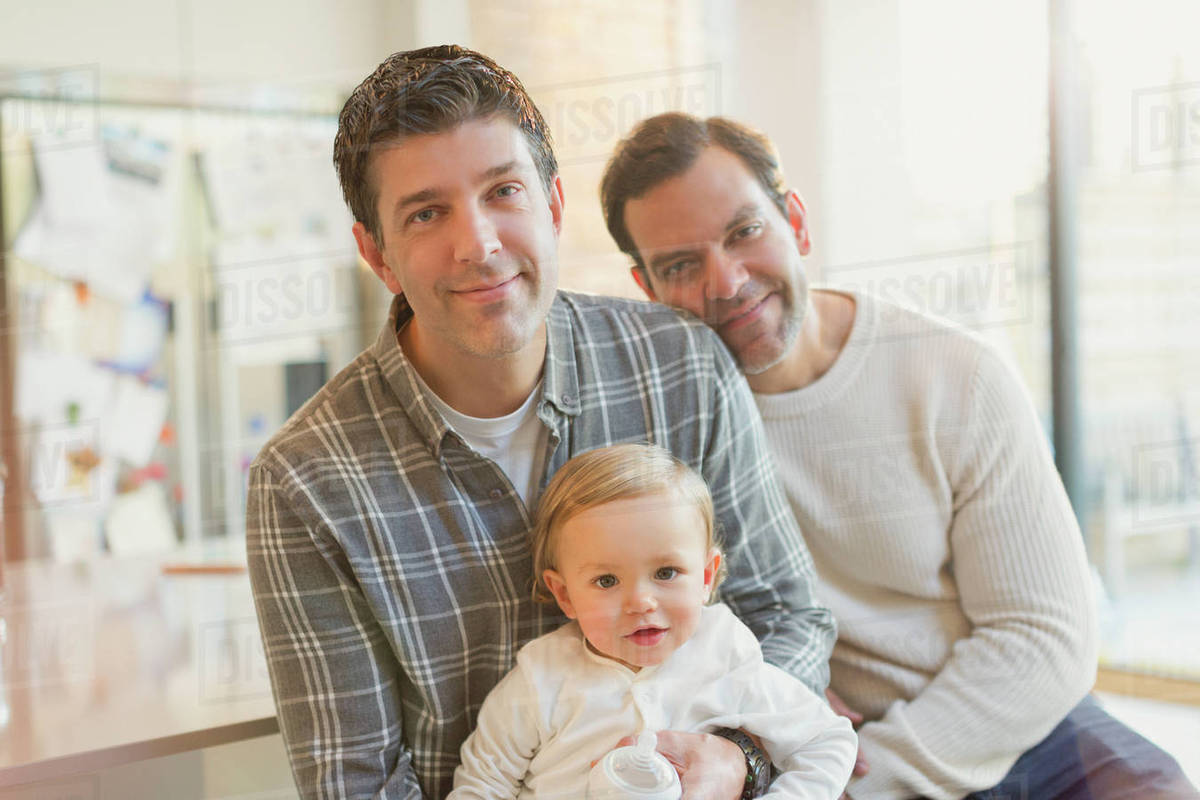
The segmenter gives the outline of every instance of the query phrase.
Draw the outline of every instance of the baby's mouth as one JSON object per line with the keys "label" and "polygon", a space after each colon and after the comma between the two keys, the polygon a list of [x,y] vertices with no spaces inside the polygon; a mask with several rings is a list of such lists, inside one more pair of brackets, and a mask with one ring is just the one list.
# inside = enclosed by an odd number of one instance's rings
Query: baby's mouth
{"label": "baby's mouth", "polygon": [[634,645],[647,647],[657,645],[665,636],[668,629],[650,626],[636,629],[633,633],[626,636]]}

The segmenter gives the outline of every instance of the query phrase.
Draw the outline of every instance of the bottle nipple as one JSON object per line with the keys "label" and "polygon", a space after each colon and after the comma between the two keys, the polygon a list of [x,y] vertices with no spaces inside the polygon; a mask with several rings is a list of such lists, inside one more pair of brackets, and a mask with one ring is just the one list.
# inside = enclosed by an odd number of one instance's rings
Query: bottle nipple
{"label": "bottle nipple", "polygon": [[639,789],[654,789],[663,782],[663,770],[656,750],[657,738],[655,732],[645,731],[638,735],[635,746],[615,755],[613,761],[613,771],[620,779],[631,787]]}
{"label": "bottle nipple", "polygon": [[645,731],[638,735],[635,745],[619,748],[611,752],[595,766],[589,778],[589,797],[598,800],[641,798],[645,800],[677,800],[681,792],[678,777],[672,765],[656,751],[657,737],[653,731]]}

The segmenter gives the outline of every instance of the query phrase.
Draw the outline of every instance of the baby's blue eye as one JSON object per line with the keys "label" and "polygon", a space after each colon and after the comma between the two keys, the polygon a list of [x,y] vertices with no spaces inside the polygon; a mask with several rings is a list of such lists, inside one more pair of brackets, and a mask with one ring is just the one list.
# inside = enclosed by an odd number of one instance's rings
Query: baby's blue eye
{"label": "baby's blue eye", "polygon": [[616,585],[617,579],[612,575],[602,575],[595,579],[594,583],[598,586],[603,589],[611,588]]}
{"label": "baby's blue eye", "polygon": [[671,580],[679,573],[679,569],[672,567],[662,567],[657,570],[654,577],[658,580]]}

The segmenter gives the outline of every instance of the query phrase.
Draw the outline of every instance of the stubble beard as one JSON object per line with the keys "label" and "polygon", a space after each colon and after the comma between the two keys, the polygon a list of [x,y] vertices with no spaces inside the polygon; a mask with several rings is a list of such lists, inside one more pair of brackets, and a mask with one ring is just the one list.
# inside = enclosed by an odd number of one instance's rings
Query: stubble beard
{"label": "stubble beard", "polygon": [[477,358],[502,358],[519,353],[535,339],[545,322],[555,295],[554,288],[539,281],[534,270],[518,279],[526,282],[527,294],[510,307],[499,312],[496,319],[485,321],[474,330],[457,336],[459,348]]}
{"label": "stubble beard", "polygon": [[[756,356],[749,353],[743,357],[743,352],[735,350],[730,345],[730,350],[734,353],[741,372],[747,376],[756,376],[766,372],[780,363],[796,345],[799,336],[802,329],[808,300],[808,284],[802,283],[798,288],[794,284],[784,285],[778,295],[783,305],[781,320],[771,338],[778,342],[777,347]],[[760,349],[752,343],[743,350],[753,351]]]}
{"label": "stubble beard", "polygon": [[775,337],[780,343],[773,351],[757,358],[751,357],[743,358],[742,353],[738,354],[739,368],[745,376],[754,376],[762,374],[781,362],[794,345],[801,329],[802,323],[802,316],[791,310],[782,322]]}

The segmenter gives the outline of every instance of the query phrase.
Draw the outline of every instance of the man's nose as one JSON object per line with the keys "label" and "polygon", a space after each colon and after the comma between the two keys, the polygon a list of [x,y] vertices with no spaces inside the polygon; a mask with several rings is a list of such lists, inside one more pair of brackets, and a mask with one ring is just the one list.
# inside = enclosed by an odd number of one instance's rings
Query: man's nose
{"label": "man's nose", "polygon": [[705,268],[706,292],[706,299],[712,301],[730,300],[737,297],[742,287],[747,281],[749,276],[741,260],[719,252],[710,255],[706,260]]}
{"label": "man's nose", "polygon": [[457,223],[454,227],[454,256],[456,260],[469,263],[482,263],[501,248],[495,224],[482,209],[466,208],[458,216]]}

